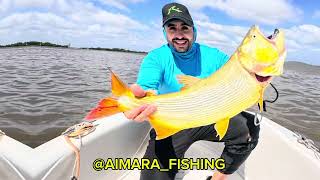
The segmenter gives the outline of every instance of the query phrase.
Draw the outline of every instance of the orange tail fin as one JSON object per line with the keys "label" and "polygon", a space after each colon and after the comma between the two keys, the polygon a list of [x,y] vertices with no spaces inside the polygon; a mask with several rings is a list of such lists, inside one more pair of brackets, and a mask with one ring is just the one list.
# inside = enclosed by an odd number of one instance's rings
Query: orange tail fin
{"label": "orange tail fin", "polygon": [[117,100],[110,97],[109,97],[100,101],[97,107],[93,109],[89,112],[85,118],[85,120],[91,121],[97,119],[113,115],[114,114],[119,113],[120,111],[118,107],[118,103]]}
{"label": "orange tail fin", "polygon": [[[99,103],[97,107],[90,111],[84,119],[90,121],[95,120],[104,117],[110,116],[117,113],[121,112],[119,108],[119,105],[116,98],[108,97],[103,99],[99,102]],[[111,73],[111,80],[112,94],[116,97],[122,96],[124,95],[129,96],[133,96],[133,94],[125,83],[123,83],[117,75],[111,71],[110,67],[109,69]]]}

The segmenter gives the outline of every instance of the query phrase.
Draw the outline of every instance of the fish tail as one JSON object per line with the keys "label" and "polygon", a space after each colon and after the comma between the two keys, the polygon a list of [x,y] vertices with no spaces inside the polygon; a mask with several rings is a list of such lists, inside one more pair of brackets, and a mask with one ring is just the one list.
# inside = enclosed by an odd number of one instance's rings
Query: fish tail
{"label": "fish tail", "polygon": [[123,82],[121,80],[109,67],[109,69],[111,73],[111,89],[113,96],[114,97],[108,97],[103,99],[99,102],[98,106],[93,109],[89,112],[85,118],[85,120],[92,121],[101,118],[113,115],[117,113],[122,112],[120,108],[119,109],[120,105],[118,101],[118,97],[123,96],[134,96],[127,85]]}
{"label": "fish tail", "polygon": [[113,115],[114,114],[121,112],[119,108],[118,100],[111,97],[108,97],[103,99],[99,102],[98,106],[93,109],[86,115],[85,120],[90,121],[92,121],[101,118]]}

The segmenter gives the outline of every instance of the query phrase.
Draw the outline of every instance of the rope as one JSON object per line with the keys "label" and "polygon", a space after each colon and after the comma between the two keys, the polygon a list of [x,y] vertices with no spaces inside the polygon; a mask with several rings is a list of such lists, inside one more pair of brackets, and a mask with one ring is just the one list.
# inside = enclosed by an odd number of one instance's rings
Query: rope
{"label": "rope", "polygon": [[[72,149],[76,155],[75,166],[74,170],[73,171],[73,175],[71,179],[72,180],[77,180],[79,179],[80,171],[80,148],[78,149],[71,141],[68,136],[64,136],[64,138],[68,144]],[[76,171],[76,174],[74,174],[74,171]]]}
{"label": "rope", "polygon": [[91,132],[95,130],[95,126],[92,123],[88,122],[82,122],[80,123],[70,127],[61,134],[63,135],[67,135],[68,137],[77,138],[78,138],[80,134],[81,137],[91,133]]}
{"label": "rope", "polygon": [[[82,137],[87,135],[95,130],[95,126],[92,123],[88,122],[84,122],[80,123],[70,127],[62,133],[63,136],[68,145],[69,145],[75,154],[76,155],[75,164],[73,170],[73,175],[71,178],[71,180],[78,180],[80,175],[80,149],[82,145]],[[78,148],[74,145],[70,139],[71,138],[76,138],[80,139],[80,147]]]}
{"label": "rope", "polygon": [[294,131],[294,134],[297,138],[297,142],[303,145],[307,148],[312,150],[314,153],[314,154],[319,161],[320,159],[320,151],[319,149],[315,144],[313,140],[309,139],[305,136],[301,134],[296,131]]}

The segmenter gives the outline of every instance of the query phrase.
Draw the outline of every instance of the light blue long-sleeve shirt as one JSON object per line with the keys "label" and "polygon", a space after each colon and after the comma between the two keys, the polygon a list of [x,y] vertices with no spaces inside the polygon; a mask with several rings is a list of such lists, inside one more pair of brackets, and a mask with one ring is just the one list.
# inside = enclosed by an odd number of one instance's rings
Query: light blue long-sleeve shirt
{"label": "light blue long-sleeve shirt", "polygon": [[212,74],[225,64],[228,60],[229,56],[224,53],[216,48],[209,47],[205,45],[194,43],[195,53],[194,57],[186,60],[180,57],[175,57],[175,55],[170,48],[168,44],[162,46],[156,49],[149,52],[142,62],[138,76],[137,83],[145,90],[156,90],[160,94],[175,92],[179,91],[183,85],[179,84],[179,83],[176,77],[178,75],[187,75],[194,76],[200,78],[206,78]]}

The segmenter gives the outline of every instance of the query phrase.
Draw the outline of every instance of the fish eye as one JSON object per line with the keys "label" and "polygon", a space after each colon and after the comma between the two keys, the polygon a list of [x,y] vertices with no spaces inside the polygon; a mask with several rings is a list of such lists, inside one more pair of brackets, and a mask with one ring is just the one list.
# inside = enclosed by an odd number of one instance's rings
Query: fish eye
{"label": "fish eye", "polygon": [[253,38],[256,38],[256,35],[252,35]]}

